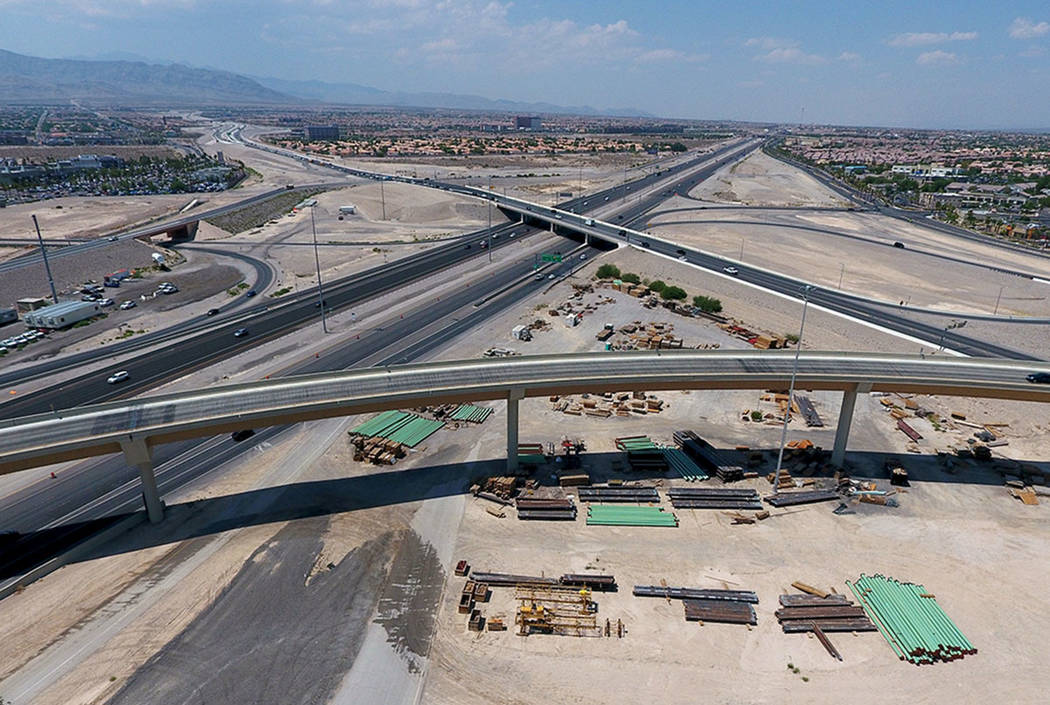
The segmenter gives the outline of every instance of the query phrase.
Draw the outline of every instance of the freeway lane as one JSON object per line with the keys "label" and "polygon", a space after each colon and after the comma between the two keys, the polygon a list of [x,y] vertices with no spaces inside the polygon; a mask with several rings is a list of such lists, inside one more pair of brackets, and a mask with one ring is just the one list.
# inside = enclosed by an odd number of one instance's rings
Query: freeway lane
{"label": "freeway lane", "polygon": [[[25,370],[0,375],[0,384],[8,385],[111,355],[127,352],[191,333],[199,333],[196,338],[174,342],[165,354],[184,370],[192,369],[190,361],[199,366],[230,356],[244,345],[231,345],[233,329],[248,325],[255,340],[289,331],[318,315],[313,293],[303,292],[274,305],[258,304],[237,314],[236,319],[220,319],[191,322],[112,345],[104,349],[49,361]],[[156,351],[138,357],[39,391],[25,397],[7,401],[0,406],[0,419],[95,401],[148,388],[148,379],[156,382],[170,377],[156,362]],[[391,275],[398,275],[402,284],[419,279],[463,259],[466,245],[489,234],[503,236],[490,241],[495,248],[509,245],[509,233],[522,226],[511,223],[453,238],[445,244],[328,284],[325,297],[335,309],[354,304],[395,287],[397,283]],[[732,151],[740,152],[738,145],[731,145],[659,173],[646,176],[627,185],[637,191]],[[566,207],[590,210],[604,206],[606,196],[620,192],[621,186],[579,198],[563,203]],[[112,373],[124,369],[132,373],[131,381],[119,390],[108,388],[102,381]],[[630,219],[661,202],[660,194],[630,206],[624,217]],[[691,177],[692,184],[714,171],[714,164]],[[460,192],[476,197],[476,189],[451,187]],[[471,249],[467,257],[482,257],[483,251]],[[297,313],[286,312],[287,306],[294,306]],[[375,174],[350,170],[375,178]],[[535,231],[526,230],[519,238]],[[433,182],[430,187],[445,188]],[[725,156],[716,165],[725,164]],[[82,385],[84,392],[74,391]]]}
{"label": "freeway lane", "polygon": [[[4,527],[28,534],[0,565],[0,580],[16,576],[82,537],[82,528],[69,522],[81,522],[135,510],[141,502],[138,472],[129,468],[120,455],[89,462],[82,472],[61,474],[54,482],[46,480],[0,500],[0,516],[4,516]],[[311,358],[287,369],[284,374],[305,374],[352,368],[361,365],[383,366],[416,360],[465,331],[549,285],[550,280],[537,281],[530,272],[522,279],[520,267],[509,265],[486,289],[518,284],[476,307],[484,292],[462,290],[437,302],[427,302],[381,327],[371,329],[351,344],[336,346],[319,358]],[[260,430],[250,442],[237,444],[225,435],[160,445],[154,450],[157,478],[162,494],[174,490],[202,476],[255,447],[273,440],[290,426],[272,426]],[[580,262],[575,256],[542,271],[562,276]],[[594,252],[583,247],[572,252]],[[207,456],[202,456],[202,447],[207,449]]]}

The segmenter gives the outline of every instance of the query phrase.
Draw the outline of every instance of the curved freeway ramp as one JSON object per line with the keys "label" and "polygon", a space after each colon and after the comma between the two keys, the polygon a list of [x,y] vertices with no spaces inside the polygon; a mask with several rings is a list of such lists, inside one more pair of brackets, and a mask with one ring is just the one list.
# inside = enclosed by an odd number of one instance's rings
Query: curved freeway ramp
{"label": "curved freeway ramp", "polygon": [[[795,352],[747,351],[649,351],[628,353],[592,353],[448,362],[363,369],[284,378],[81,407],[0,422],[0,474],[58,462],[123,451],[130,461],[156,444],[244,429],[391,409],[448,403],[616,390],[757,389],[789,386]],[[1030,363],[1003,360],[929,359],[909,356],[808,351],[800,355],[796,387],[806,389],[839,390],[847,392],[886,391],[1050,402],[1050,385],[1031,384],[1024,379],[1033,369]]]}

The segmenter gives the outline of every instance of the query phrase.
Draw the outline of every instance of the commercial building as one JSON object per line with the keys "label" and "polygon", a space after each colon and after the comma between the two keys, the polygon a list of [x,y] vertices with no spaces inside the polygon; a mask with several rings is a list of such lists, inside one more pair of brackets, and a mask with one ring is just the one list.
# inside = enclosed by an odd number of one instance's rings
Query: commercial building
{"label": "commercial building", "polygon": [[37,297],[20,298],[16,303],[16,308],[18,312],[24,314],[46,307],[48,304],[48,299]]}
{"label": "commercial building", "polygon": [[896,174],[905,174],[914,179],[955,178],[966,175],[965,169],[953,167],[948,167],[941,165],[926,165],[920,164],[914,165],[902,164],[898,164],[891,167],[891,173]]}
{"label": "commercial building", "polygon": [[309,140],[333,140],[338,139],[340,135],[338,125],[309,125],[304,128],[306,136]]}
{"label": "commercial building", "polygon": [[518,129],[538,130],[542,128],[542,123],[541,118],[533,116],[515,116],[515,127]]}
{"label": "commercial building", "polygon": [[96,302],[74,301],[65,301],[23,314],[23,319],[27,327],[55,329],[68,327],[78,322],[95,316],[101,313],[101,306]]}

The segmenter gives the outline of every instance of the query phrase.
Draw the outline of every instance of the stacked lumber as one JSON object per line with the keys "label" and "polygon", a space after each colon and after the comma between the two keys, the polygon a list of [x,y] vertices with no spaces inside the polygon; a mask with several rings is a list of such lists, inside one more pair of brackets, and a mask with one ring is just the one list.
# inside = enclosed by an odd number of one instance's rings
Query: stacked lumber
{"label": "stacked lumber", "polygon": [[355,448],[353,458],[355,462],[368,462],[374,464],[394,465],[398,459],[404,458],[406,453],[404,444],[378,436],[368,437],[357,436],[351,440]]}
{"label": "stacked lumber", "polygon": [[577,509],[573,502],[569,498],[551,499],[546,499],[526,497],[519,497],[516,501],[518,520],[555,520],[572,521],[576,519]]}
{"label": "stacked lumber", "polygon": [[703,487],[676,487],[667,491],[673,508],[698,509],[751,510],[762,510],[762,504],[758,493],[755,489]]}

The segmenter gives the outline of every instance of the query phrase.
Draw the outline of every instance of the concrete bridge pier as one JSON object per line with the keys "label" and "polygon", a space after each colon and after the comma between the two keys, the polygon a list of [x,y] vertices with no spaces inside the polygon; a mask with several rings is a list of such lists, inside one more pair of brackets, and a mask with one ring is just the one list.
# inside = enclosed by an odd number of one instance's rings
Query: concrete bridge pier
{"label": "concrete bridge pier", "polygon": [[871,391],[871,384],[866,385],[855,385],[844,391],[831,458],[831,464],[842,468],[858,392],[867,393]]}
{"label": "concrete bridge pier", "polygon": [[142,484],[142,494],[149,521],[154,524],[162,522],[164,515],[164,507],[160,497],[155,474],[151,450],[143,438],[130,437],[129,441],[120,443],[128,466],[134,466],[138,468]]}
{"label": "concrete bridge pier", "polygon": [[508,395],[507,400],[507,470],[509,474],[514,474],[518,468],[518,443],[519,401],[524,398],[524,390],[518,389],[512,389]]}

